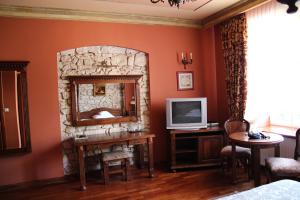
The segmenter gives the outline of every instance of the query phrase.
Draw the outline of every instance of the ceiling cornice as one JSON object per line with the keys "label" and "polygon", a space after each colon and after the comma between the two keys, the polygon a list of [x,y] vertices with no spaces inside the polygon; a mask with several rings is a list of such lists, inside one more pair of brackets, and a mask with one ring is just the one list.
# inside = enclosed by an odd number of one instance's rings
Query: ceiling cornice
{"label": "ceiling cornice", "polygon": [[203,28],[211,26],[221,22],[240,13],[244,12],[252,8],[262,4],[271,1],[269,0],[242,0],[235,4],[201,20],[190,20],[177,18],[163,17],[152,16],[133,14],[125,14],[117,13],[101,12],[89,11],[66,9],[48,8],[17,6],[0,5],[0,16],[27,18],[49,19],[68,20],[91,21],[103,22],[122,23],[137,24],[158,25],[179,26],[184,27]]}
{"label": "ceiling cornice", "polygon": [[103,22],[127,23],[134,24],[162,25],[187,27],[202,28],[199,22],[195,20],[189,20],[177,18],[160,17],[143,15],[127,14],[114,13],[89,11],[66,9],[46,8],[32,7],[18,6],[14,6],[0,5],[0,16],[27,18],[51,19],[68,20],[92,21]]}

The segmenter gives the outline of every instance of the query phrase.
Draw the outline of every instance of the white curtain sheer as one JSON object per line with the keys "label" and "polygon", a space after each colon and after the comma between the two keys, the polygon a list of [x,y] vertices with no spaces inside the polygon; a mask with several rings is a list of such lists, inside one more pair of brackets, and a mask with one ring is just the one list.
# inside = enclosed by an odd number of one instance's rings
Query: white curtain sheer
{"label": "white curtain sheer", "polygon": [[[258,127],[267,124],[300,127],[300,10],[294,14],[286,14],[287,5],[277,3],[276,0],[254,9],[246,13],[248,29],[248,36],[247,71],[248,91],[245,118]],[[296,6],[300,7],[299,1]]]}

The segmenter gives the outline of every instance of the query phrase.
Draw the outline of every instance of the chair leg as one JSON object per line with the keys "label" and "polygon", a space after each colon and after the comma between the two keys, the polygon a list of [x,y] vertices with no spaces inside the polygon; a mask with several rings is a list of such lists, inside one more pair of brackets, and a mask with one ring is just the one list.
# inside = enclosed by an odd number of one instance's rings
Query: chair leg
{"label": "chair leg", "polygon": [[127,157],[125,160],[125,181],[128,181],[128,175],[129,161]]}
{"label": "chair leg", "polygon": [[125,163],[126,163],[125,159],[122,159],[121,162],[122,178],[123,179],[121,180],[126,181],[125,174],[126,176],[125,169]]}
{"label": "chair leg", "polygon": [[247,173],[248,177],[248,181],[250,181],[251,177],[251,172],[250,159],[249,159],[245,157],[246,158],[240,158],[241,165],[243,166],[245,172]]}
{"label": "chair leg", "polygon": [[229,169],[233,167],[232,159],[229,157],[227,157],[227,172],[229,172]]}
{"label": "chair leg", "polygon": [[248,158],[246,159],[247,163],[247,167],[248,177],[248,181],[250,181],[252,177],[252,166],[251,168],[252,164],[251,166],[251,160],[250,162],[251,158]]}
{"label": "chair leg", "polygon": [[246,158],[245,157],[243,163],[244,161],[244,172],[247,173],[248,173],[248,159]]}
{"label": "chair leg", "polygon": [[266,165],[265,167],[265,172],[267,180],[267,183],[269,183],[273,181],[272,178],[271,172],[270,171]]}
{"label": "chair leg", "polygon": [[224,166],[225,168],[224,163],[224,158],[225,157],[221,156],[221,163],[222,173],[225,174],[225,173]]}
{"label": "chair leg", "polygon": [[104,180],[104,184],[109,184],[109,163],[107,162],[103,162],[103,170]]}

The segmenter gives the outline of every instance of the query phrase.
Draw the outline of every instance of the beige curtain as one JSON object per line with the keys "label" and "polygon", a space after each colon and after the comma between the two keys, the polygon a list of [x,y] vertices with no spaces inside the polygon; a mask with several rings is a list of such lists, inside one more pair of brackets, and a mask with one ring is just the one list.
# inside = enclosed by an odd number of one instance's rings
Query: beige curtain
{"label": "beige curtain", "polygon": [[247,43],[248,48],[247,53],[247,89],[248,87],[245,117],[250,122],[252,126],[261,127],[272,125],[295,127],[300,127],[300,96],[299,89],[300,59],[300,12],[289,14],[286,13],[287,6],[276,1],[270,1],[270,2],[246,12],[247,22],[247,32],[248,36]]}
{"label": "beige curtain", "polygon": [[237,16],[226,21],[222,23],[221,28],[221,35],[226,71],[226,80],[227,92],[229,111],[230,117],[236,119],[243,119],[245,111],[246,103],[247,92],[246,69],[246,56],[247,44],[246,46],[247,38],[247,29],[246,18],[245,14],[241,14]]}

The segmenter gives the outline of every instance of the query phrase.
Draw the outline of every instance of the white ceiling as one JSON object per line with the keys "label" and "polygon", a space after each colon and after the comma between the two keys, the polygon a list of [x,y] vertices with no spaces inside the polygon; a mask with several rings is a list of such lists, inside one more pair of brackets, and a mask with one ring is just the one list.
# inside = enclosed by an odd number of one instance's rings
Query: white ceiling
{"label": "white ceiling", "polygon": [[[179,9],[175,6],[171,7],[168,2],[168,0],[164,0],[164,3],[160,2],[155,4],[151,3],[150,0],[0,0],[0,5],[11,6],[23,6],[37,8],[63,9],[74,10],[88,11],[106,13],[117,13],[133,15],[153,16],[157,17],[178,18],[180,19],[195,20],[199,21],[238,2],[244,2],[247,0],[193,0],[182,5],[181,5]],[[193,10],[198,9],[195,11]]]}

